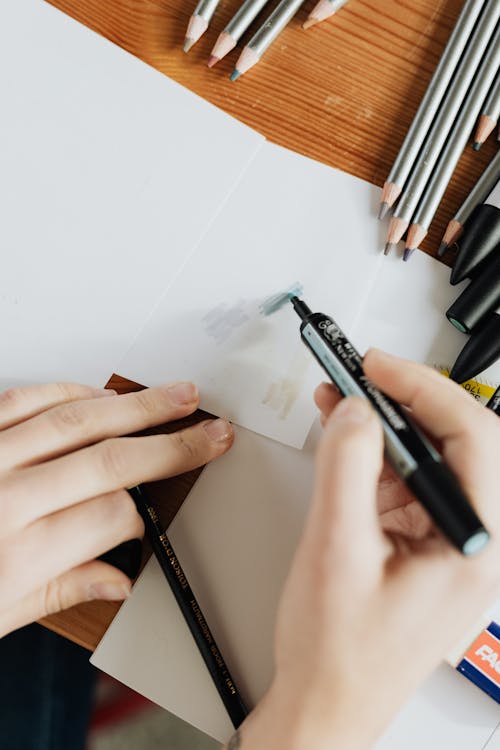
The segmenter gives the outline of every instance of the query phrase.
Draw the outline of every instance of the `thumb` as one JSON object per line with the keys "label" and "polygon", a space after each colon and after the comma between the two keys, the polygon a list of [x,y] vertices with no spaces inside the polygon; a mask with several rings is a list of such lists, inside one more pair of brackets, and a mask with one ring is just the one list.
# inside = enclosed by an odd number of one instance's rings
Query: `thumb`
{"label": "thumb", "polygon": [[383,465],[383,435],[380,422],[367,400],[350,396],[339,403],[327,420],[317,454],[316,480],[312,513],[323,540],[327,539],[345,564],[349,560],[361,559],[365,564],[368,557],[372,565],[375,561],[373,555],[377,556],[379,564],[383,561],[385,547],[378,517],[376,500],[378,482]]}
{"label": "thumb", "polygon": [[19,628],[45,617],[83,602],[97,599],[108,600],[123,600],[130,594],[131,583],[127,576],[113,566],[97,560],[93,560],[68,571],[27,595],[10,607],[8,611],[0,612],[0,637]]}

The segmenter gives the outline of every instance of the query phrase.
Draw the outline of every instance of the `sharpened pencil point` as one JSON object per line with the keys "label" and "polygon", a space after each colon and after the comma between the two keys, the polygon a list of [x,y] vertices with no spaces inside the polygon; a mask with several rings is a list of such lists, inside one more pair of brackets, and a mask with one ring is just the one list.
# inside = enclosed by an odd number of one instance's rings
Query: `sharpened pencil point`
{"label": "sharpened pencil point", "polygon": [[440,245],[438,251],[438,257],[442,257],[446,252],[448,248],[448,244],[447,243],[443,241]]}
{"label": "sharpened pencil point", "polygon": [[384,255],[388,256],[390,252],[394,249],[395,249],[396,245],[395,243],[387,242],[384,249]]}
{"label": "sharpened pencil point", "polygon": [[412,248],[406,247],[403,254],[403,261],[406,262],[409,260],[414,251],[414,249]]}
{"label": "sharpened pencil point", "polygon": [[378,215],[378,219],[381,220],[386,216],[389,209],[389,206],[387,202],[382,202],[380,205]]}
{"label": "sharpened pencil point", "polygon": [[473,143],[473,148],[476,152],[480,150],[482,144],[480,142],[477,141]]}
{"label": "sharpened pencil point", "polygon": [[302,25],[302,28],[305,30],[319,23],[320,19],[311,16],[310,15]]}
{"label": "sharpened pencil point", "polygon": [[241,73],[235,68],[231,74],[230,76],[230,80],[233,81],[237,80],[240,77]]}
{"label": "sharpened pencil point", "polygon": [[209,59],[207,63],[208,67],[211,68],[221,59],[214,55],[210,55]]}
{"label": "sharpened pencil point", "polygon": [[183,50],[186,54],[191,49],[195,42],[195,40],[189,37],[186,37],[184,41],[183,48]]}

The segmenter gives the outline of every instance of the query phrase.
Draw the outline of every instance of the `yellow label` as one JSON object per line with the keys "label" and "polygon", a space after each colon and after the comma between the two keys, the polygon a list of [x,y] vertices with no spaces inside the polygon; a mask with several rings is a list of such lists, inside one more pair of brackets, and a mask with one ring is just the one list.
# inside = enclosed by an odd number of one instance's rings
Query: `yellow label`
{"label": "yellow label", "polygon": [[[460,385],[475,398],[478,400],[482,399],[489,400],[495,391],[495,386],[492,386],[474,379],[471,379]],[[450,370],[446,368],[440,367],[438,369],[444,376],[449,378]]]}

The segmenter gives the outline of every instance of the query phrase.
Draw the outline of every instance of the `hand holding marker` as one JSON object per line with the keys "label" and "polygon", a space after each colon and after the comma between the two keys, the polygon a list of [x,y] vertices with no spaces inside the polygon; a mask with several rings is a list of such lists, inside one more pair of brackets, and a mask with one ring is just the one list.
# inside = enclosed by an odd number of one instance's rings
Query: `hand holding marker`
{"label": "hand holding marker", "polygon": [[343,396],[356,395],[368,400],[382,421],[386,453],[395,470],[430,514],[437,526],[456,548],[466,555],[472,555],[480,551],[488,542],[489,535],[473,509],[454,475],[431,444],[417,428],[399,405],[376,388],[364,374],[361,357],[332,318],[320,313],[312,313],[305,303],[295,295],[296,288],[292,291],[277,295],[264,303],[261,308],[265,315],[272,314],[290,301],[302,322],[300,329],[302,339]]}

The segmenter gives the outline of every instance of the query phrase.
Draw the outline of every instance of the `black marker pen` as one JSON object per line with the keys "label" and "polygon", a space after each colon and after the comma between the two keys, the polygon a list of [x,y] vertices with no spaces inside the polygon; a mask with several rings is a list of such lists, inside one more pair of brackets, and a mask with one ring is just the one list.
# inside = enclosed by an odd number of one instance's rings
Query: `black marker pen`
{"label": "black marker pen", "polygon": [[495,392],[486,405],[486,407],[494,412],[500,416],[500,386],[498,386]]}
{"label": "black marker pen", "polygon": [[465,555],[472,555],[480,551],[488,542],[489,535],[470,504],[454,475],[428,440],[413,423],[399,405],[380,391],[364,374],[361,357],[332,318],[321,313],[312,313],[306,304],[295,295],[290,300],[302,321],[300,329],[301,337],[343,396],[354,395],[362,397],[369,401],[381,419],[384,432],[386,454],[396,471],[426,509],[446,537]]}

